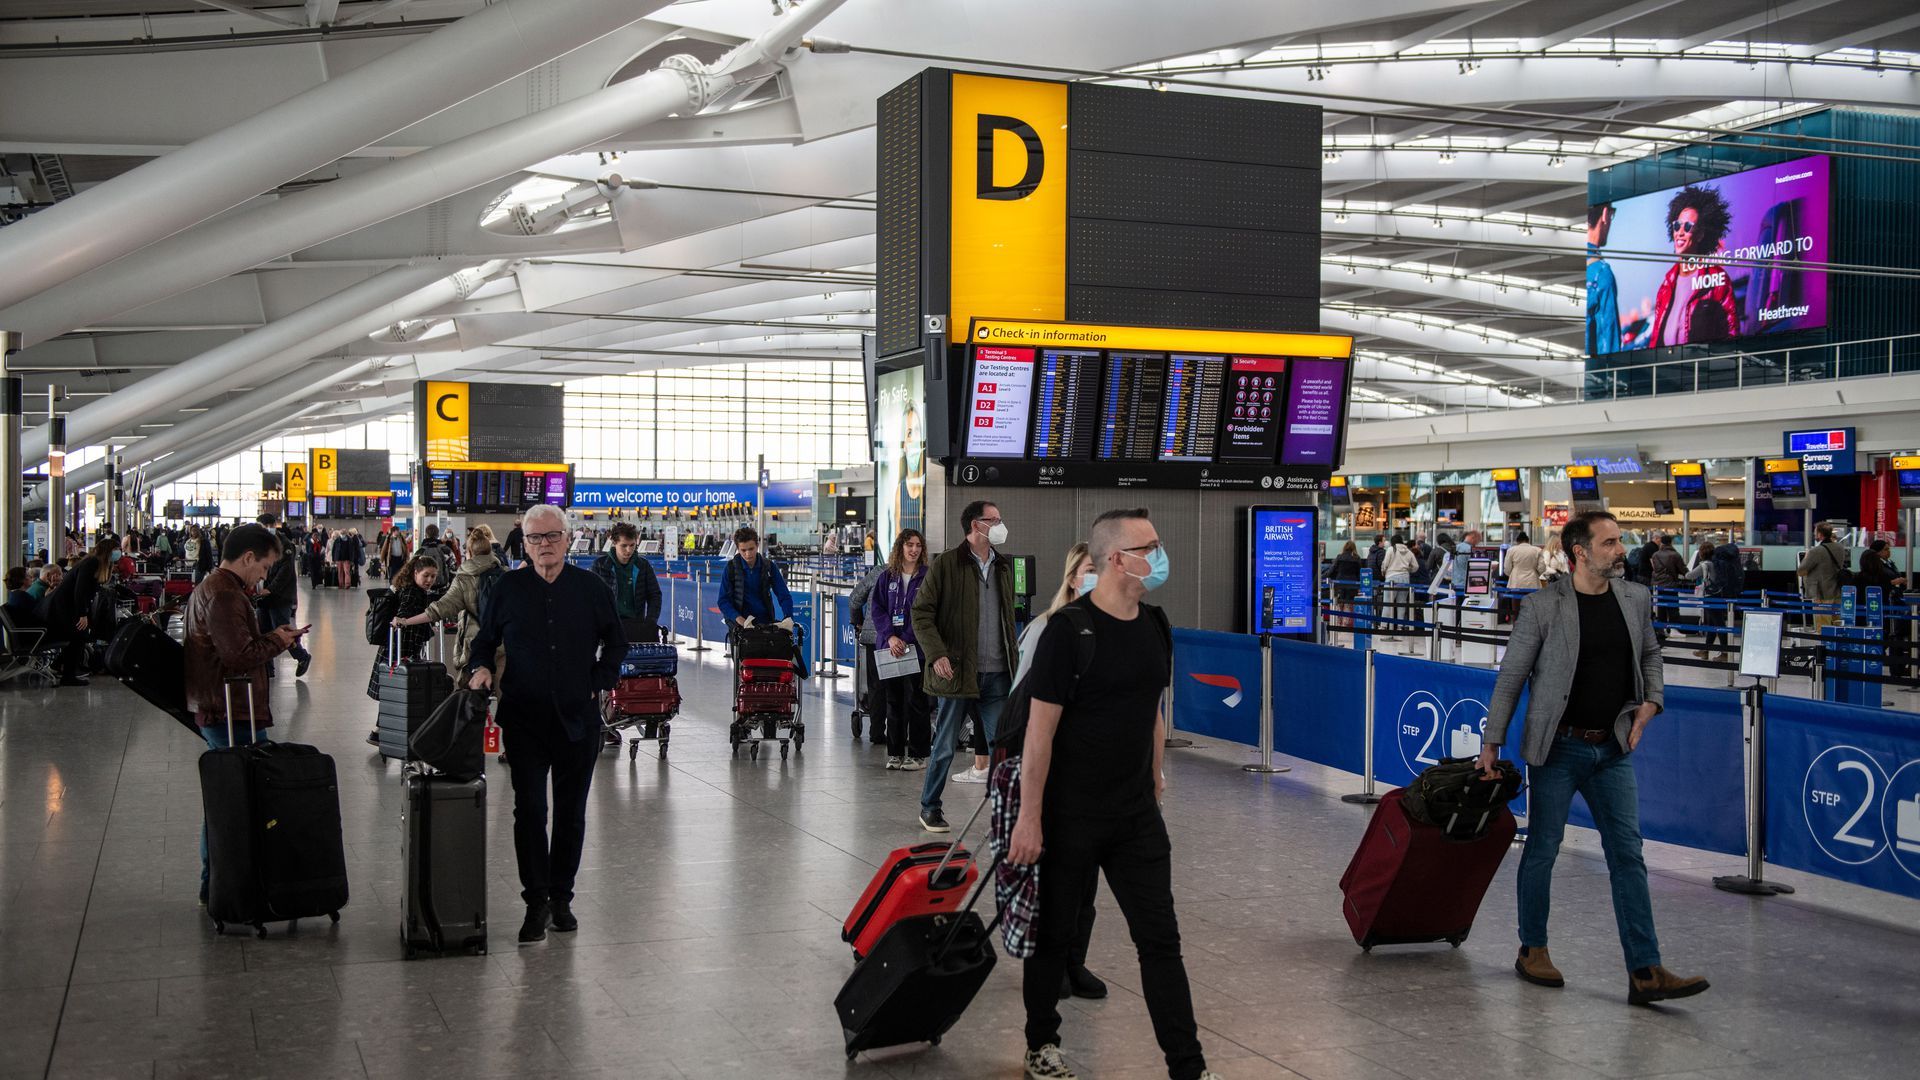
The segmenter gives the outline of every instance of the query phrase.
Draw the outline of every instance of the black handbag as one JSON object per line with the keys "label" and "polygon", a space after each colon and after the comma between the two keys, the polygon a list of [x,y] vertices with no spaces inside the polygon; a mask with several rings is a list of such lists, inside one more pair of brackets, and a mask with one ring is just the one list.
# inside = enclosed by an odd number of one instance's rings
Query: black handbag
{"label": "black handbag", "polygon": [[456,781],[470,780],[484,774],[484,731],[488,714],[488,694],[470,689],[458,689],[442,701],[408,738],[410,758]]}

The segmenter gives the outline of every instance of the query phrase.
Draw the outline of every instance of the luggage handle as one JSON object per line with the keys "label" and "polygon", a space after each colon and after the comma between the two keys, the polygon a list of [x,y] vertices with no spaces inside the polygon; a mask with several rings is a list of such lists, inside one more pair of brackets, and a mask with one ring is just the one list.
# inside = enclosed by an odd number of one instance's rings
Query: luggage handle
{"label": "luggage handle", "polygon": [[[928,877],[929,886],[935,884],[953,856],[954,852],[959,849],[960,844],[977,819],[989,800],[984,795],[979,804],[967,820],[960,831],[948,845],[946,853]],[[974,860],[970,852],[969,861]],[[961,873],[964,877],[964,868]]]}
{"label": "luggage handle", "polygon": [[223,694],[226,716],[229,748],[234,746],[233,698],[232,689],[235,682],[244,683],[247,690],[249,745],[257,740],[257,732],[252,680],[250,676],[229,676],[223,679]]}
{"label": "luggage handle", "polygon": [[[940,948],[934,962],[941,962],[957,937],[962,921],[959,916],[972,911],[982,894],[992,883],[1005,857],[1003,853],[996,857],[967,902],[953,917],[954,924]],[[990,940],[993,932],[1004,919],[1005,911],[996,911],[992,920],[986,924],[984,934]],[[1022,882],[1033,873],[1038,866],[1037,861],[1023,868]]]}

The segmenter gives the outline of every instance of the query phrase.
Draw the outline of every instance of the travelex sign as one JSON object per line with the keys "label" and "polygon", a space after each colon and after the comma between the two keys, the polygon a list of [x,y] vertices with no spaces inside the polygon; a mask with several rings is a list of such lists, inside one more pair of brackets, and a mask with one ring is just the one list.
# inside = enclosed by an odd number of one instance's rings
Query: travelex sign
{"label": "travelex sign", "polygon": [[[575,481],[573,507],[577,509],[701,508],[731,504],[754,504],[761,492],[755,481],[670,484],[647,484],[623,482]],[[765,492],[765,505],[770,510],[811,509],[813,501],[813,484],[809,481],[772,481]]]}
{"label": "travelex sign", "polygon": [[1855,474],[1855,429],[1849,427],[1785,432],[1783,436],[1784,453],[1801,459],[1803,472],[1810,474],[1839,475]]}

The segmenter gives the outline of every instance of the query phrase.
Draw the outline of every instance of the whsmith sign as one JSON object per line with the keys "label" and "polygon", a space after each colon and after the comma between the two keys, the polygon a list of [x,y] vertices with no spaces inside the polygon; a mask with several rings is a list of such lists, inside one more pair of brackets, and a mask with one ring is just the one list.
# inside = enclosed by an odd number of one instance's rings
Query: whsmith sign
{"label": "whsmith sign", "polygon": [[1638,445],[1624,446],[1576,447],[1570,449],[1571,464],[1592,466],[1598,475],[1609,478],[1626,479],[1646,478],[1650,475]]}

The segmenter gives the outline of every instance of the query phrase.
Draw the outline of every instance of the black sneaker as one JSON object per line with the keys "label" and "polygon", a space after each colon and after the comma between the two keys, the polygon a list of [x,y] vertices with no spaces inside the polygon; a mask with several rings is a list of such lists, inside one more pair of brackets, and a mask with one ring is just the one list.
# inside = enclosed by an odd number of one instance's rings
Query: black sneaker
{"label": "black sneaker", "polygon": [[923,810],[919,818],[919,822],[924,830],[931,833],[947,833],[951,831],[950,826],[940,809]]}
{"label": "black sneaker", "polygon": [[550,922],[552,929],[561,932],[575,932],[578,928],[578,921],[571,910],[570,901],[562,901],[556,900],[551,903]]}
{"label": "black sneaker", "polygon": [[1094,1000],[1105,999],[1108,995],[1108,986],[1085,966],[1077,966],[1069,971],[1065,981],[1070,986],[1072,995],[1080,998]]}
{"label": "black sneaker", "polygon": [[518,934],[518,941],[522,944],[545,941],[547,928],[551,919],[550,907],[545,903],[528,904],[527,913]]}
{"label": "black sneaker", "polygon": [[298,659],[296,665],[295,678],[303,677],[310,668],[313,659],[312,655],[309,654]]}
{"label": "black sneaker", "polygon": [[366,741],[368,744],[377,748],[379,745],[378,728],[369,732]]}

